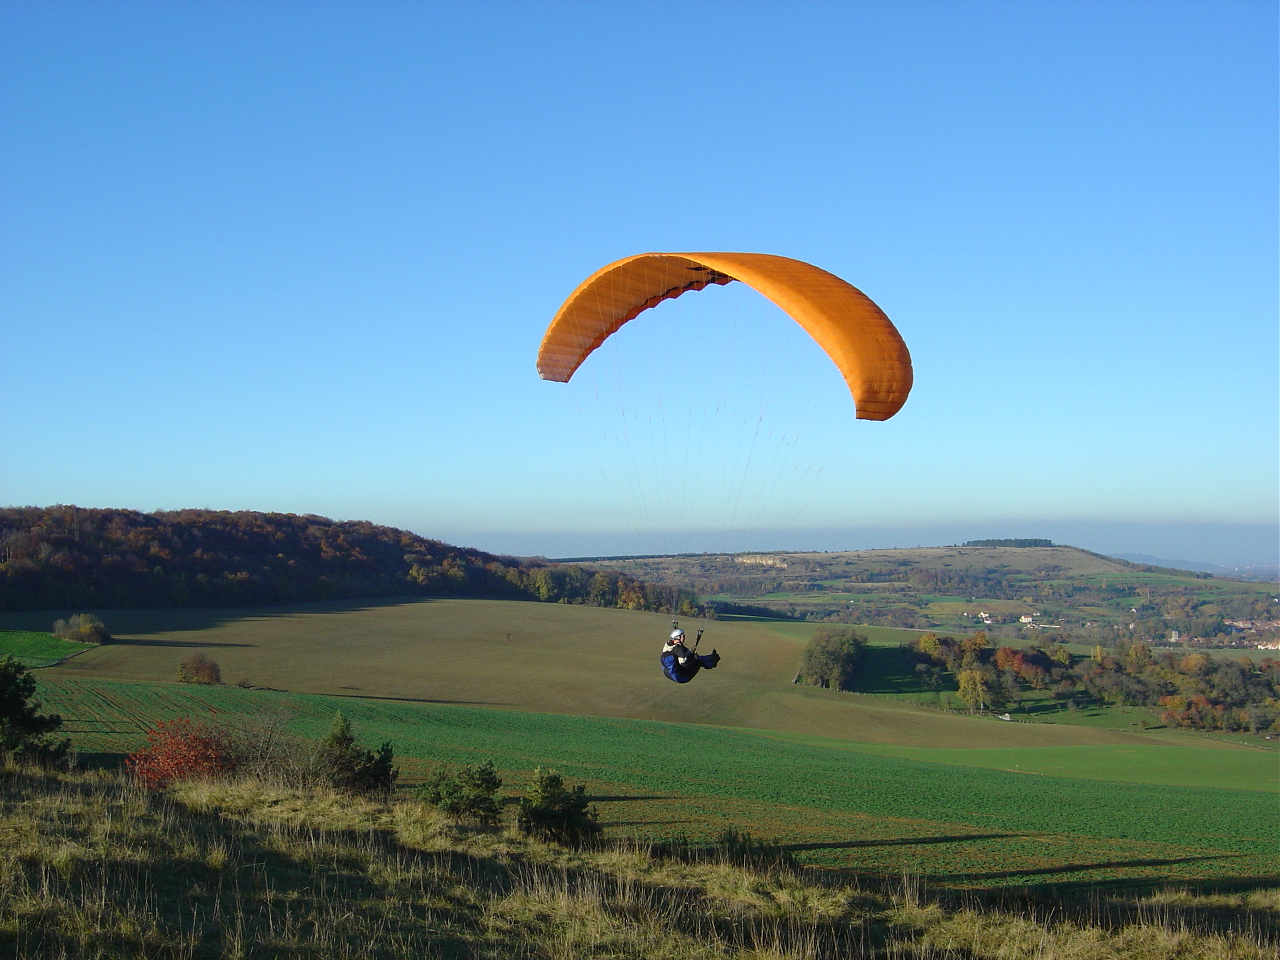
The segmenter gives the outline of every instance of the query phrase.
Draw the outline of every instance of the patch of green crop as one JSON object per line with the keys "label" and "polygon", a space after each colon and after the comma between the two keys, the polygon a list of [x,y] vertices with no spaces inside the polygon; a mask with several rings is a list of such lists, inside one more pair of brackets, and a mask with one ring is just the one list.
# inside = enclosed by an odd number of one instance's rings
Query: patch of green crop
{"label": "patch of green crop", "polygon": [[[1263,877],[1273,875],[1280,856],[1273,791],[1110,781],[1078,777],[1096,747],[1058,753],[1031,750],[979,752],[977,766],[956,763],[963,750],[906,754],[863,745],[795,742],[749,732],[658,722],[529,713],[448,705],[165,684],[53,678],[40,682],[41,699],[67,718],[67,731],[81,750],[135,749],[149,723],[179,715],[288,715],[296,733],[321,737],[339,709],[367,744],[389,739],[418,775],[431,763],[493,759],[511,788],[518,788],[536,765],[555,767],[571,781],[587,782],[609,829],[651,839],[664,836],[711,837],[727,827],[777,839],[806,861],[882,873],[912,869],[951,881],[994,884],[1077,880]],[[1032,775],[1017,768],[1025,756],[1044,766],[1060,765],[1053,775]],[[1160,765],[1142,758],[1174,754],[1133,754],[1132,763],[1148,762],[1155,779]],[[1098,753],[1117,771],[1126,761],[1119,753]],[[1174,758],[1166,765],[1184,773],[1188,763]]]}
{"label": "patch of green crop", "polygon": [[1154,742],[1148,745],[1105,745],[1022,748],[926,748],[881,744],[866,744],[793,734],[761,732],[771,738],[853,751],[954,765],[982,767],[1026,774],[1156,785],[1173,785],[1273,792],[1280,788],[1280,764],[1274,751],[1262,750],[1207,749],[1201,746]]}
{"label": "patch of green crop", "polygon": [[0,630],[0,657],[10,654],[14,656],[25,666],[31,668],[48,666],[87,650],[94,649],[94,645],[63,640],[48,633],[19,630]]}

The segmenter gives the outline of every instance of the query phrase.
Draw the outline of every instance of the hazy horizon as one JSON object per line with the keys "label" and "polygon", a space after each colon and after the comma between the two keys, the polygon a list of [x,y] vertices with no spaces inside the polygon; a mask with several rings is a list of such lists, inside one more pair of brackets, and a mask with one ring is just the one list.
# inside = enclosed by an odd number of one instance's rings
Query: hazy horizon
{"label": "hazy horizon", "polygon": [[1274,566],[1280,563],[1280,528],[1267,524],[1175,523],[1171,524],[1076,521],[1000,521],[882,527],[803,529],[752,539],[747,531],[712,531],[683,540],[676,549],[656,551],[645,549],[653,538],[625,531],[586,533],[471,533],[456,530],[443,536],[420,522],[407,527],[422,536],[505,555],[546,557],[552,559],[571,557],[767,551],[819,552],[956,545],[970,540],[1035,537],[1108,555],[1139,554],[1161,559],[1230,567]]}

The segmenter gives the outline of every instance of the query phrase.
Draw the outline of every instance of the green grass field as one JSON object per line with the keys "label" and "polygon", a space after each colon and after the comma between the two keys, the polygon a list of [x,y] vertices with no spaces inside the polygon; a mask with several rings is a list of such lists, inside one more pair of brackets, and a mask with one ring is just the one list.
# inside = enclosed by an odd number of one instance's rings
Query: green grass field
{"label": "green grass field", "polygon": [[12,655],[27,667],[45,667],[85,651],[94,649],[94,645],[63,640],[45,632],[25,630],[0,630],[0,657]]}
{"label": "green grass field", "polygon": [[[225,717],[287,715],[297,733],[320,737],[340,709],[368,743],[391,739],[413,778],[435,762],[492,759],[514,787],[537,765],[549,765],[589,787],[610,833],[651,839],[674,836],[708,839],[729,827],[778,840],[807,862],[880,875],[919,870],[946,884],[1248,882],[1275,877],[1278,855],[1274,784],[1269,790],[1262,768],[1272,759],[1252,751],[1223,751],[1191,747],[1109,748],[1098,754],[1108,771],[1134,779],[1133,768],[1146,765],[1145,780],[1186,776],[1199,762],[1215,773],[1202,773],[1196,786],[1083,779],[1092,759],[1087,749],[978,751],[974,763],[960,763],[962,751],[927,751],[675,724],[267,691],[53,677],[42,671],[39,691],[47,706],[67,717],[67,731],[84,751],[124,751],[140,745],[143,729],[155,720],[180,715]],[[1017,769],[1021,762],[1042,767],[1034,774]]]}

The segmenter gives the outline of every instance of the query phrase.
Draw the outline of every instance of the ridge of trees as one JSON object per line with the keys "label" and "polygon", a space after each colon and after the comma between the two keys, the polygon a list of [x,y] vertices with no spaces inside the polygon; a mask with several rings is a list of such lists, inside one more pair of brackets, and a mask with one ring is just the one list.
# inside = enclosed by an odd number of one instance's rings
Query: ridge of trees
{"label": "ridge of trees", "polygon": [[180,510],[151,512],[61,506],[0,508],[0,612],[64,608],[197,607],[239,606],[387,596],[478,597],[563,602],[701,616],[704,610],[690,591],[643,582],[620,572],[591,570],[572,564],[524,560],[451,545],[367,521],[336,521],[319,516],[245,511]]}

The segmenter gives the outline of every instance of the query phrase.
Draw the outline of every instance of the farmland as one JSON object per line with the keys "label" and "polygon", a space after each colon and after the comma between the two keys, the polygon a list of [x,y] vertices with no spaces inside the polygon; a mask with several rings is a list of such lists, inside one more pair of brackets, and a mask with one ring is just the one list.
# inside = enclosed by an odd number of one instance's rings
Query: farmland
{"label": "farmland", "polygon": [[[610,833],[649,838],[680,835],[706,839],[728,826],[776,839],[807,862],[875,874],[920,870],[942,884],[1119,883],[1205,880],[1258,882],[1274,876],[1278,847],[1274,811],[1274,755],[1191,746],[1154,748],[1157,764],[1137,778],[1158,779],[1160,763],[1185,772],[1199,764],[1209,770],[1194,787],[1080,778],[1089,758],[1078,753],[1065,764],[1066,776],[992,768],[997,764],[1046,765],[1046,751],[1029,748],[976,758],[982,766],[959,763],[958,749],[939,762],[942,754],[844,742],[834,744],[672,723],[565,716],[451,705],[62,677],[41,673],[40,694],[48,706],[68,717],[67,731],[84,751],[124,751],[140,743],[143,728],[156,719],[182,714],[225,717],[287,715],[296,732],[318,737],[340,709],[368,742],[391,738],[413,779],[435,762],[493,759],[513,787],[521,783],[536,764],[553,765],[572,780],[587,783]],[[1144,754],[1136,749],[1128,756],[1112,752],[1103,772],[1117,774],[1143,766]],[[1195,755],[1169,761],[1176,749]],[[1238,782],[1235,790],[1208,784]]]}
{"label": "farmland", "polygon": [[9,654],[15,656],[25,667],[44,667],[92,649],[93,645],[59,639],[48,633],[28,630],[0,630],[0,657]]}
{"label": "farmland", "polygon": [[1175,628],[1184,636],[1231,636],[1223,618],[1274,619],[1280,616],[1280,605],[1274,601],[1276,585],[1229,580],[1183,571],[1146,567],[1067,546],[947,547],[819,553],[774,553],[762,555],[686,555],[671,557],[596,559],[584,563],[690,589],[712,602],[751,604],[794,616],[927,629],[962,630],[988,626],[1013,635],[1023,615],[1034,616],[1040,630],[1085,634],[1097,627],[1130,629],[1150,639],[1166,639]]}
{"label": "farmland", "polygon": [[[513,790],[541,763],[589,786],[611,835],[707,839],[728,828],[777,839],[810,864],[882,875],[921,870],[943,884],[978,885],[1227,881],[1254,884],[1274,876],[1276,752],[1197,735],[1139,731],[1136,718],[1119,710],[1052,714],[1071,723],[1007,722],[928,709],[912,702],[897,645],[916,632],[873,627],[862,695],[792,684],[802,647],[816,625],[781,621],[688,622],[726,657],[719,669],[684,687],[666,682],[656,667],[657,645],[671,624],[662,615],[558,604],[471,600],[381,601],[226,610],[102,611],[116,641],[39,672],[39,695],[85,756],[119,755],[141,746],[146,727],[173,716],[279,718],[298,734],[318,738],[341,709],[367,744],[392,740],[410,785],[437,762],[494,759]],[[196,651],[218,660],[230,686],[204,687],[172,682],[179,662]],[[0,627],[18,629],[50,620],[44,613],[5,615]]]}
{"label": "farmland", "polygon": [[[802,648],[815,626],[801,623],[743,622],[685,623],[706,628],[704,647],[717,646],[725,658],[715,673],[690,686],[673,685],[661,676],[655,658],[671,620],[659,614],[555,604],[505,601],[441,600],[325,604],[234,610],[104,611],[104,617],[117,642],[91,650],[47,672],[52,677],[170,681],[183,657],[198,651],[218,661],[225,681],[306,693],[387,698],[554,713],[670,721],[770,730],[918,747],[987,748],[1149,742],[1135,733],[1038,723],[1007,724],[929,709],[884,696],[862,697],[793,684]],[[884,653],[868,673],[868,693],[913,689],[914,679],[903,677],[895,645],[915,632],[883,630],[878,649]],[[47,622],[48,614],[5,614],[0,627]]]}

